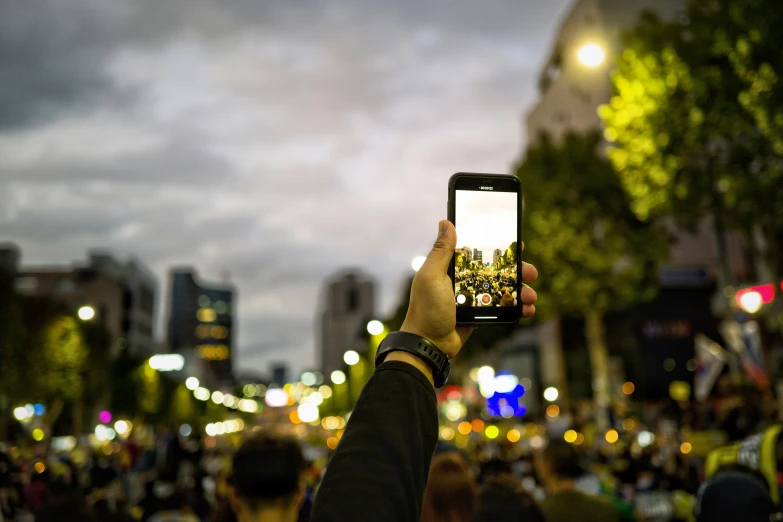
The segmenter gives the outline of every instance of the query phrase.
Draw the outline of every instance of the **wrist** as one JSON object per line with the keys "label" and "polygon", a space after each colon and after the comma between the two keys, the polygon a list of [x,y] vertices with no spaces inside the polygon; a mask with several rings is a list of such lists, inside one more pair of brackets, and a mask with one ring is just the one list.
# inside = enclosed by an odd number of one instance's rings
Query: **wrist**
{"label": "wrist", "polygon": [[402,351],[394,351],[387,354],[383,362],[396,361],[403,362],[413,366],[423,373],[430,383],[434,386],[433,370],[429,364],[421,358],[415,355]]}

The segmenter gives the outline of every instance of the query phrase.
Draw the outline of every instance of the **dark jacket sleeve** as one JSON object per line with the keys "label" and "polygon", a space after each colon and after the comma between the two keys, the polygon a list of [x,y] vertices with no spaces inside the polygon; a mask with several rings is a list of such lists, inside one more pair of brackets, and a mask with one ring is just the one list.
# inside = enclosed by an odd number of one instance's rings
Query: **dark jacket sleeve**
{"label": "dark jacket sleeve", "polygon": [[314,503],[310,522],[343,522],[360,521],[419,522],[423,496],[431,460],[438,438],[438,422],[436,396],[433,387],[422,373],[411,365],[397,361],[390,361],[379,366],[363,390],[351,415],[344,434],[328,466]]}

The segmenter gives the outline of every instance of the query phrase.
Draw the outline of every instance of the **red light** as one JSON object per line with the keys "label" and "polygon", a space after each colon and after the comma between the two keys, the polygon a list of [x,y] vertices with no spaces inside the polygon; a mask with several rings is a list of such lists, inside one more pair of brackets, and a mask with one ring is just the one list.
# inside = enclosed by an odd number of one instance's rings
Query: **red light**
{"label": "red light", "polygon": [[[758,293],[761,297],[763,304],[767,304],[773,301],[775,290],[774,285],[770,283],[771,284],[760,285],[742,289],[737,291],[734,299],[739,306],[740,304],[741,297],[746,294],[752,292]],[[781,286],[783,290],[783,282]]]}

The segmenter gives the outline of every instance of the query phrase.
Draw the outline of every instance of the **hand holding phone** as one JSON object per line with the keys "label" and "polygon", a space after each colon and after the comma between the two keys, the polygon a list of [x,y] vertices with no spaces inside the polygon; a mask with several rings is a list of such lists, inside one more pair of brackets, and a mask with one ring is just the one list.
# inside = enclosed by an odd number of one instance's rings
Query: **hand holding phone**
{"label": "hand holding phone", "polygon": [[521,279],[523,265],[521,259],[521,220],[523,209],[522,189],[519,180],[513,176],[492,174],[458,173],[452,176],[449,182],[448,219],[455,225],[457,234],[457,248],[453,257],[449,273],[454,286],[457,325],[471,326],[480,325],[511,325],[517,323],[522,316]]}

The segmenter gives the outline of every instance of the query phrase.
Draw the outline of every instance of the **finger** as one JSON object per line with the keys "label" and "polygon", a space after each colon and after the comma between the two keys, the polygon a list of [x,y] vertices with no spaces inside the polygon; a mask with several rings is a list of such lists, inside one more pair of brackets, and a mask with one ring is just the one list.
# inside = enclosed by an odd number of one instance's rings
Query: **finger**
{"label": "finger", "polygon": [[464,346],[468,339],[475,329],[475,327],[468,327],[465,326],[461,327],[456,327],[456,331],[459,336],[462,345]]}
{"label": "finger", "polygon": [[523,284],[520,294],[521,296],[521,300],[524,305],[534,305],[537,300],[537,292],[528,286]]}
{"label": "finger", "polygon": [[538,271],[534,265],[527,263],[523,262],[522,271],[522,280],[525,282],[530,282],[535,281],[538,277]]}
{"label": "finger", "polygon": [[525,319],[526,318],[532,317],[535,313],[535,306],[536,305],[533,304],[529,305],[523,305],[523,310],[522,315]]}
{"label": "finger", "polygon": [[457,239],[454,225],[449,220],[443,220],[439,222],[439,233],[436,241],[426,259],[419,272],[428,272],[445,274],[448,270],[451,261],[455,251]]}
{"label": "finger", "polygon": [[525,247],[525,244],[523,240],[520,244],[521,245],[520,247],[520,251],[524,251]]}

